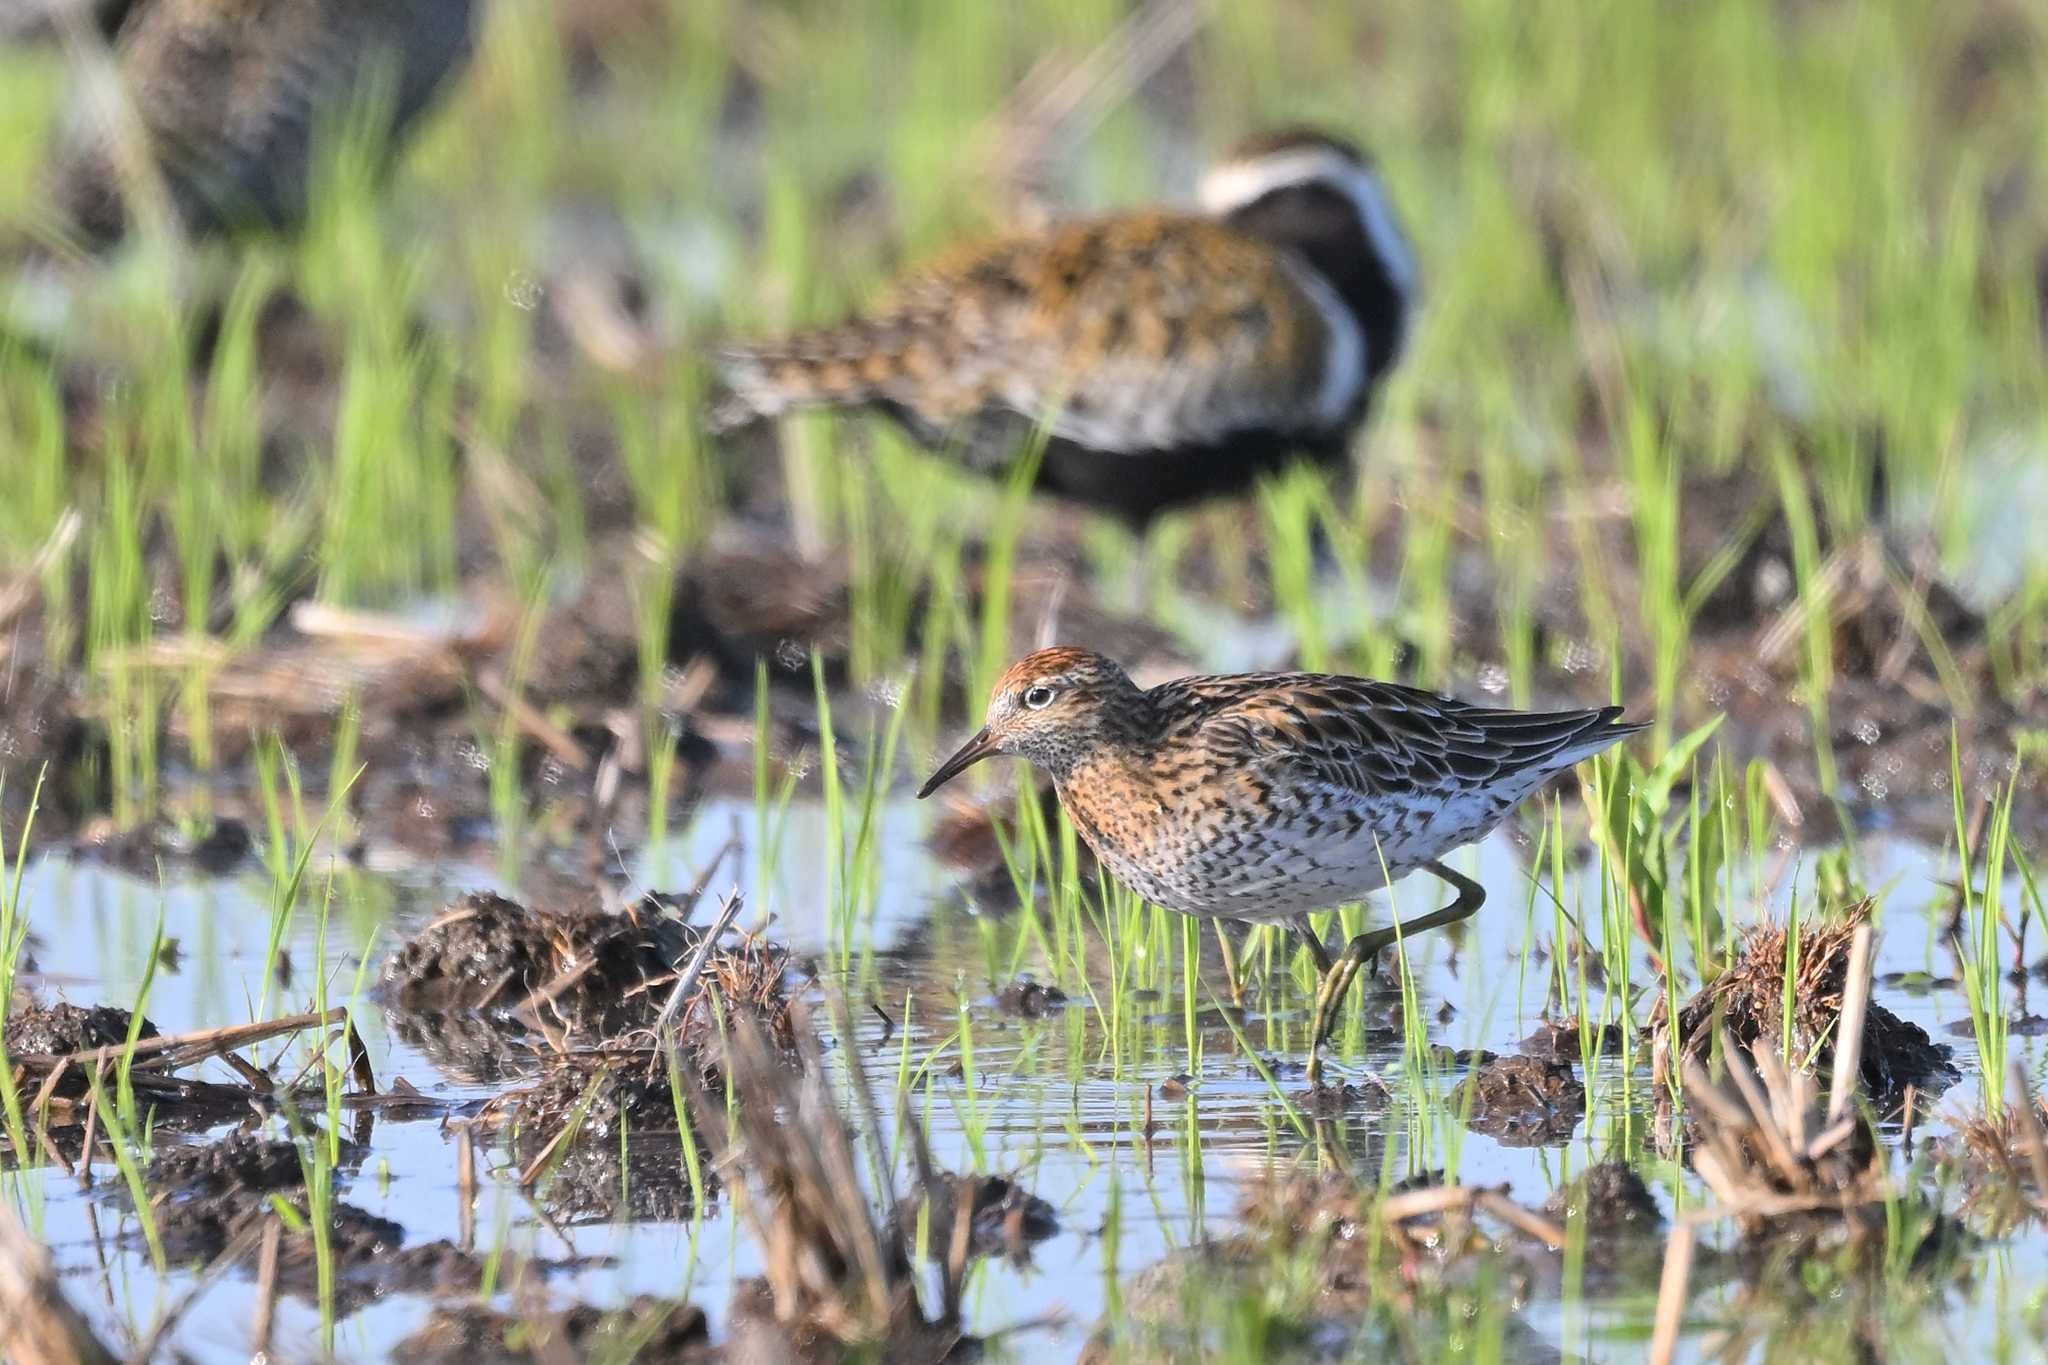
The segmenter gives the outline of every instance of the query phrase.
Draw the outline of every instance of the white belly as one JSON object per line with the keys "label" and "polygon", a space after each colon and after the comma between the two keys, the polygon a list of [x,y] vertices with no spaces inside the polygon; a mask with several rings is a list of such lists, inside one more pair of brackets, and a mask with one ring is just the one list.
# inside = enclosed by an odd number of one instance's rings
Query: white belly
{"label": "white belly", "polygon": [[1487,834],[1520,798],[1511,793],[1379,801],[1367,825],[1355,831],[1327,819],[1319,830],[1308,821],[1277,820],[1253,831],[1222,830],[1214,838],[1170,861],[1154,857],[1126,858],[1112,850],[1098,849],[1098,856],[1118,879],[1145,898],[1180,913],[1252,923],[1278,923],[1298,915],[1355,902],[1411,871]]}

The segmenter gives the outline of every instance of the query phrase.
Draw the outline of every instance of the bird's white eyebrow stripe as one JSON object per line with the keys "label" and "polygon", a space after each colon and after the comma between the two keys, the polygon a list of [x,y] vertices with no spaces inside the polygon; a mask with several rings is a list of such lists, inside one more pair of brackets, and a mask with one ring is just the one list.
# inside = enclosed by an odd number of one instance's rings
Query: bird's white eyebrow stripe
{"label": "bird's white eyebrow stripe", "polygon": [[1361,169],[1349,158],[1331,149],[1316,147],[1246,158],[1217,165],[1204,174],[1200,188],[1200,200],[1207,211],[1219,215],[1250,203],[1279,188],[1322,180],[1335,180]]}

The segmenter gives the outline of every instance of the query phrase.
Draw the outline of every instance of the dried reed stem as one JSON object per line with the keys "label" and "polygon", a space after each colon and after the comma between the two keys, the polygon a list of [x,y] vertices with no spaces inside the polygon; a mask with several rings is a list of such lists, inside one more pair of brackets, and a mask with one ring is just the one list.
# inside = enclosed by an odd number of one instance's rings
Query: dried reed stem
{"label": "dried reed stem", "polygon": [[1669,1365],[1674,1358],[1686,1302],[1697,1232],[1694,1223],[1682,1221],[1671,1230],[1663,1263],[1648,1359],[1652,1365]]}
{"label": "dried reed stem", "polygon": [[1831,1125],[1843,1119],[1853,1098],[1860,1073],[1860,1063],[1872,980],[1874,937],[1871,925],[1865,921],[1856,926],[1851,943],[1843,1006],[1837,1031],[1827,1116]]}

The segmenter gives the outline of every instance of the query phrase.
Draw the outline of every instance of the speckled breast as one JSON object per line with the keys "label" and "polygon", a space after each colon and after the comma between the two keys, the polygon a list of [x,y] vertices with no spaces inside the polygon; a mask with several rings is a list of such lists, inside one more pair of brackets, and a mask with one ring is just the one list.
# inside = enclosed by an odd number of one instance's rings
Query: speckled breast
{"label": "speckled breast", "polygon": [[1424,863],[1486,835],[1513,803],[1483,794],[1411,794],[1379,801],[1332,802],[1296,799],[1252,811],[1194,801],[1170,802],[1136,790],[1118,797],[1093,785],[1061,792],[1062,803],[1081,836],[1115,878],[1145,899],[1182,913],[1252,923],[1278,923],[1297,915],[1357,901]]}

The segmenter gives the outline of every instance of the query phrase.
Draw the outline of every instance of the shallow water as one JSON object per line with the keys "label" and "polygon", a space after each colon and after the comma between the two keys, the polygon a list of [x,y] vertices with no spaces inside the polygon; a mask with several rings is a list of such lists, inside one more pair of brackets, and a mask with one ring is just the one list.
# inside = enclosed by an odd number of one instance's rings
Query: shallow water
{"label": "shallow water", "polygon": [[[1204,976],[1198,1059],[1189,1057],[1178,960],[1161,973],[1161,993],[1126,1003],[1144,1017],[1110,1051],[1105,983],[1063,982],[1074,1001],[1039,1021],[1003,1017],[990,1002],[1015,953],[1014,914],[977,916],[922,848],[929,808],[905,801],[884,811],[879,898],[864,932],[878,951],[849,993],[874,1000],[902,1027],[886,1041],[880,1016],[856,1009],[856,1036],[878,1087],[891,1094],[900,1060],[932,1070],[924,1112],[942,1165],[1008,1172],[1057,1209],[1062,1229],[1020,1265],[996,1257],[980,1263],[965,1297],[970,1329],[983,1333],[1057,1314],[1060,1324],[1006,1340],[999,1350],[1071,1357],[1102,1312],[1114,1285],[1176,1248],[1232,1231],[1244,1181],[1305,1148],[1278,1098],[1212,1008],[1215,983]],[[324,961],[312,913],[303,911],[286,936],[294,980],[265,994],[262,981],[269,934],[266,876],[151,882],[52,855],[32,864],[25,882],[39,995],[82,1003],[133,1003],[158,929],[179,943],[177,968],[156,973],[145,1012],[166,1033],[307,1008],[317,961],[335,1001],[349,1000],[389,949],[459,891],[497,885],[484,869],[453,866],[428,881],[336,872]],[[1381,1077],[1335,1126],[1355,1170],[1452,1168],[1466,1182],[1503,1185],[1530,1206],[1616,1144],[1625,1125],[1646,1123],[1648,1077],[1624,1078],[1610,1060],[1592,1080],[1599,1115],[1559,1148],[1510,1147],[1475,1132],[1416,1123],[1413,1095],[1446,1093],[1460,1073],[1408,1080],[1397,995],[1381,987],[1354,1016],[1364,1045],[1341,1059],[1345,1077]],[[509,1177],[513,1162],[493,1154],[476,1209],[477,1242],[543,1256],[601,1258],[547,1279],[549,1301],[613,1304],[636,1292],[692,1299],[720,1333],[731,1281],[759,1270],[758,1254],[722,1195],[696,1223],[549,1225]],[[1509,1053],[1543,1018],[1553,917],[1526,870],[1526,851],[1502,833],[1460,859],[1492,892],[1474,928],[1457,947],[1440,934],[1414,944],[1419,1016],[1436,1043]],[[763,882],[752,806],[710,803],[680,836],[631,860],[634,888],[686,886],[737,824],[747,851],[734,879],[748,896],[743,925],[762,921],[832,976],[824,809],[798,802],[778,824],[777,874]],[[119,1178],[102,1164],[94,1194],[50,1169],[25,1176],[73,1298],[118,1343],[197,1283],[183,1271],[158,1279],[109,1190]],[[436,1117],[376,1123],[366,1159],[340,1177],[340,1198],[405,1226],[408,1244],[459,1234],[454,1145]],[[1877,837],[1859,847],[1857,867],[1884,899],[1878,972],[1955,972],[1931,925],[1949,897],[1941,852]],[[1634,1354],[1647,1328],[1655,1284],[1616,1300],[1538,1299],[1518,1314],[1525,1327],[1569,1356]],[[2007,1339],[2022,1290],[2048,1273],[2037,1237],[2001,1247],[1967,1297],[1952,1298],[1940,1334],[1975,1354]],[[239,1271],[214,1283],[170,1340],[199,1361],[246,1360],[256,1293]],[[456,1109],[494,1091],[449,1077],[391,1033],[374,1002],[354,1009],[382,1086],[401,1078]],[[1965,1076],[1920,1128],[1928,1135],[1975,1093],[1974,1047],[1949,1028],[1968,1013],[1956,989],[1916,993],[1880,986],[1879,1000],[1954,1046]],[[401,1293],[341,1319],[331,1349],[342,1358],[379,1358],[424,1318],[429,1301]],[[1298,995],[1242,1026],[1265,1058],[1297,1058],[1303,1029]],[[278,1307],[277,1354],[298,1357],[319,1351],[318,1311],[289,1298]],[[1598,935],[1596,868],[1573,873],[1564,901]],[[1786,850],[1769,906],[1780,913],[1815,855]],[[1421,913],[1439,892],[1423,877],[1395,888],[1403,913]],[[1695,1295],[1691,1349],[1701,1349],[1720,1289]],[[947,1074],[958,1057],[963,999],[973,1047],[971,1073]],[[2012,1051],[2038,1080],[2043,1054],[2035,1039],[2015,1036]],[[1159,1084],[1185,1072],[1194,1078],[1184,1098],[1162,1095]],[[1299,1071],[1281,1070],[1284,1091],[1299,1095]],[[1748,905],[1729,911],[1739,925],[1759,913]],[[1651,979],[1638,953],[1636,984]]]}

